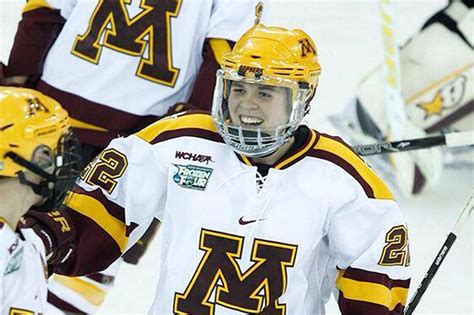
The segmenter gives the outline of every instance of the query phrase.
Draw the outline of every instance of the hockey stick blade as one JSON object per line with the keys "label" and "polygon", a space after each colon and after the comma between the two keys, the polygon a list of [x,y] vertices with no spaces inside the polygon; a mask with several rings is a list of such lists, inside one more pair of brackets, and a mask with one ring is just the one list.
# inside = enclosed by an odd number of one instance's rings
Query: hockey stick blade
{"label": "hockey stick blade", "polygon": [[452,230],[448,236],[426,274],[412,298],[405,311],[403,315],[411,315],[421,299],[438,270],[448,253],[456,239],[462,227],[471,215],[474,208],[474,200],[472,196],[471,196],[468,202],[462,211],[457,220]]}
{"label": "hockey stick blade", "polygon": [[389,142],[383,142],[371,144],[355,146],[353,148],[359,155],[364,156],[411,151],[411,150],[426,149],[436,146],[445,145],[449,147],[454,147],[472,145],[474,144],[474,131],[465,131],[463,132],[458,132],[435,136],[413,139]]}

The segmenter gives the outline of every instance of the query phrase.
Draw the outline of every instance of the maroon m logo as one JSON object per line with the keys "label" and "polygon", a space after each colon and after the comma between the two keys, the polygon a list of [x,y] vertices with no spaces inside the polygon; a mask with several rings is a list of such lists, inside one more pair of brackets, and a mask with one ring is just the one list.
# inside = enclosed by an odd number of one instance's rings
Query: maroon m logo
{"label": "maroon m logo", "polygon": [[[215,304],[225,307],[247,313],[272,314],[286,314],[286,304],[280,304],[277,299],[286,291],[287,283],[287,269],[294,265],[298,246],[256,239],[253,245],[251,259],[254,263],[247,271],[242,272],[237,261],[241,259],[244,237],[233,235],[201,229],[200,247],[205,253],[192,278],[184,292],[175,294],[174,305],[174,312],[178,314],[214,314]],[[210,298],[212,291],[216,291],[215,298]]]}
{"label": "maroon m logo", "polygon": [[140,57],[140,62],[136,72],[137,76],[157,83],[169,86],[174,86],[180,70],[172,66],[172,60],[170,30],[170,17],[176,17],[180,8],[181,0],[141,0],[140,7],[142,11],[131,19],[124,0],[117,1],[99,0],[89,22],[88,28],[85,33],[76,37],[71,53],[87,61],[98,64],[103,46],[128,55]]}

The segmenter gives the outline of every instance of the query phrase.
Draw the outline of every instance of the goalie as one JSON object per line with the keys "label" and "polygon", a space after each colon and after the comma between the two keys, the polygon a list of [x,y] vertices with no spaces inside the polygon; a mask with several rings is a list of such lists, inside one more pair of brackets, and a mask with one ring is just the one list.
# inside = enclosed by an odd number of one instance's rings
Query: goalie
{"label": "goalie", "polygon": [[[424,137],[428,134],[444,132],[472,130],[474,123],[474,107],[473,46],[474,42],[473,33],[474,18],[473,1],[450,1],[449,5],[429,18],[420,30],[401,48],[400,55],[402,86],[402,95],[408,120],[404,127],[405,139]],[[330,118],[340,130],[355,145],[384,141],[388,137],[390,117],[386,110],[384,88],[385,81],[382,65],[366,76],[360,84],[356,99],[349,104],[343,114]],[[378,157],[373,159],[372,163],[396,178],[395,184],[406,195],[416,195],[434,187],[439,180],[443,164],[442,149],[433,148],[411,152],[409,161],[401,163],[396,159],[385,160]],[[466,149],[453,153],[446,153],[443,160],[464,163],[472,163],[472,149]]]}

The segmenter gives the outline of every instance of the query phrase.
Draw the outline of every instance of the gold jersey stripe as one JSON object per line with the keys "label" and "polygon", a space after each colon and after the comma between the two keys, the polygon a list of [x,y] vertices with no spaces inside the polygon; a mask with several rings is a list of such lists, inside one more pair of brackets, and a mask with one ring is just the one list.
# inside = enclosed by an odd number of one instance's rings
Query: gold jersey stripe
{"label": "gold jersey stripe", "polygon": [[301,150],[288,158],[281,162],[275,166],[276,169],[280,169],[284,167],[307,152],[310,148],[312,148],[316,139],[316,133],[312,130],[310,130],[311,136],[310,140],[306,146]]}
{"label": "gold jersey stripe", "polygon": [[389,310],[393,310],[398,304],[405,305],[408,292],[408,288],[394,287],[390,289],[382,284],[360,281],[344,278],[344,271],[340,271],[336,283],[336,287],[342,292],[345,299],[361,301],[386,306]]}
{"label": "gold jersey stripe", "polygon": [[72,127],[76,128],[92,130],[107,132],[108,130],[104,128],[87,123],[84,122],[76,119],[71,118],[71,121]]}
{"label": "gold jersey stripe", "polygon": [[315,149],[329,152],[341,158],[351,165],[369,186],[373,189],[375,199],[385,199],[394,200],[394,196],[386,185],[365,162],[350,149],[342,143],[323,135],[322,134],[319,140],[315,147]]}
{"label": "gold jersey stripe", "polygon": [[42,8],[54,9],[48,3],[46,0],[29,0],[25,5],[23,8],[23,9],[22,13],[26,13],[26,12]]}
{"label": "gold jersey stripe", "polygon": [[66,202],[66,206],[89,218],[99,225],[100,227],[112,237],[119,247],[121,252],[123,252],[127,243],[126,230],[126,225],[122,222],[114,217],[108,212],[103,204],[97,200],[89,196],[75,193],[71,193]]}
{"label": "gold jersey stripe", "polygon": [[200,129],[209,131],[217,133],[217,130],[211,116],[207,114],[196,113],[196,114],[186,114],[179,116],[170,116],[158,121],[138,132],[136,135],[143,140],[150,143],[154,139],[164,132],[169,131],[184,129]]}
{"label": "gold jersey stripe", "polygon": [[63,286],[67,287],[81,296],[89,303],[95,306],[100,306],[103,302],[106,296],[106,291],[99,287],[89,282],[77,277],[68,277],[54,274],[52,280]]}
{"label": "gold jersey stripe", "polygon": [[213,38],[209,40],[209,43],[213,52],[214,56],[216,60],[219,64],[222,64],[223,57],[225,53],[231,52],[231,48],[227,40],[225,39],[217,38]]}

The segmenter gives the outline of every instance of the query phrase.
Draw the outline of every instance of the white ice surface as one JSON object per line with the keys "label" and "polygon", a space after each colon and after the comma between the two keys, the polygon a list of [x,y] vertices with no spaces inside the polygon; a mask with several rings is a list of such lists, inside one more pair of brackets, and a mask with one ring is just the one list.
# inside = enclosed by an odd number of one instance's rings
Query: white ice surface
{"label": "white ice surface", "polygon": [[[341,1],[327,0],[323,1],[269,0],[269,4],[263,9],[271,24],[303,29],[311,35],[317,44],[323,71],[317,94],[314,101],[309,123],[316,128],[319,121],[329,114],[338,112],[355,93],[356,84],[369,70],[382,60],[381,43],[378,5],[375,0],[365,1],[347,0]],[[410,295],[414,292],[424,275],[465,203],[474,190],[474,173],[472,168],[468,170],[450,170],[445,172],[441,185],[435,190],[416,199],[398,198],[409,225],[413,269],[414,273]],[[466,225],[417,308],[416,314],[473,314],[473,223],[472,217]],[[100,312],[104,314],[137,314],[144,313],[152,302],[156,281],[159,271],[157,266],[159,243],[159,236],[138,266],[122,265],[116,285]],[[417,30],[428,16],[443,6],[447,1],[430,1],[426,0],[410,1],[398,1],[399,32],[397,36],[401,44],[413,32]],[[0,0],[0,60],[6,62],[20,13],[22,1],[12,0]],[[338,314],[336,303],[332,299],[327,305],[328,314]]]}

